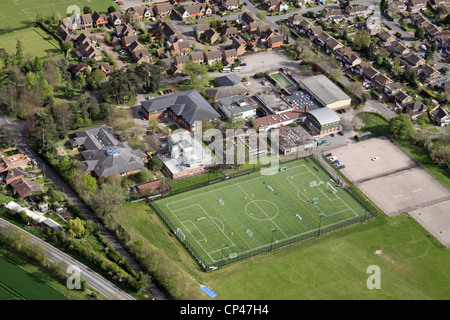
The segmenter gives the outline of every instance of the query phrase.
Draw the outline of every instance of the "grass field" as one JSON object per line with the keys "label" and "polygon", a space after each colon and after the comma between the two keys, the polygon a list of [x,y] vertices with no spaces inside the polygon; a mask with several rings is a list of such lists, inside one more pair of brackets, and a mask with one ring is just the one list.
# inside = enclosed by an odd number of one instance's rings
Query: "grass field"
{"label": "grass field", "polygon": [[[288,164],[285,170],[269,176],[262,176],[259,172],[156,201],[155,205],[163,211],[174,230],[180,229],[186,239],[185,243],[198,259],[206,266],[217,267],[221,265],[221,260],[225,258],[225,263],[266,251],[272,248],[283,246],[339,227],[347,223],[356,223],[367,212],[347,192],[330,182],[330,177],[310,159],[305,158]],[[312,203],[315,198],[319,203]]]}
{"label": "grass field", "polygon": [[57,54],[61,53],[59,45],[57,41],[52,37],[39,28],[27,28],[29,29],[20,30],[14,33],[10,33],[7,35],[0,36],[0,47],[6,49],[10,54],[14,54],[16,51],[16,47],[17,39],[20,39],[22,43],[25,57],[30,54],[32,58],[36,56],[40,58],[46,57],[49,52]]}
{"label": "grass field", "polygon": [[89,6],[93,11],[97,10],[102,12],[106,12],[109,6],[114,6],[118,8],[114,1],[110,0],[27,0],[2,0],[2,4],[0,7],[0,29],[3,29],[8,26],[15,28],[21,27],[27,25],[35,21],[37,15],[40,14],[44,17],[49,17],[54,15],[59,19],[72,14],[73,12],[67,13],[67,8],[72,5],[78,5],[82,15],[84,6]]}
{"label": "grass field", "polygon": [[18,266],[6,260],[0,256],[0,300],[66,300],[67,298],[61,293],[50,286],[49,285]]}

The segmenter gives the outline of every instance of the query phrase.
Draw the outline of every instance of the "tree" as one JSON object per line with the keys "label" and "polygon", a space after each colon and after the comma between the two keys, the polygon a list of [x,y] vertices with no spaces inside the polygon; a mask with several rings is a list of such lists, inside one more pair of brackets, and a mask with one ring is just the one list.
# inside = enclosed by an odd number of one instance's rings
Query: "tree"
{"label": "tree", "polygon": [[65,52],[65,58],[67,59],[70,52],[73,48],[74,46],[72,41],[62,41],[61,44],[61,50]]}
{"label": "tree", "polygon": [[189,78],[192,86],[199,91],[203,91],[205,82],[207,78],[208,74],[208,73],[207,69],[205,65],[199,64],[196,63],[191,60],[187,60],[189,61],[186,61],[185,66],[183,72],[188,75]]}
{"label": "tree", "polygon": [[106,78],[105,74],[99,69],[95,69],[91,74],[90,77],[96,85],[98,89],[100,87],[100,83],[104,81]]}
{"label": "tree", "polygon": [[97,181],[91,174],[87,173],[86,173],[81,177],[81,180],[84,184],[87,192],[88,192],[92,194],[96,191],[97,187]]}
{"label": "tree", "polygon": [[425,35],[424,28],[422,26],[418,26],[414,34],[415,38],[421,41],[424,39]]}
{"label": "tree", "polygon": [[414,127],[412,122],[408,114],[399,114],[394,118],[390,120],[389,127],[391,134],[395,137],[399,139],[404,140],[410,138],[414,133]]}
{"label": "tree", "polygon": [[21,66],[23,66],[22,65],[24,61],[24,57],[23,46],[22,42],[20,38],[18,38],[16,42],[16,51],[15,55],[16,65]]}
{"label": "tree", "polygon": [[70,219],[67,224],[69,233],[72,237],[77,238],[82,238],[85,234],[85,226],[86,222],[77,217],[78,218],[72,219]]}

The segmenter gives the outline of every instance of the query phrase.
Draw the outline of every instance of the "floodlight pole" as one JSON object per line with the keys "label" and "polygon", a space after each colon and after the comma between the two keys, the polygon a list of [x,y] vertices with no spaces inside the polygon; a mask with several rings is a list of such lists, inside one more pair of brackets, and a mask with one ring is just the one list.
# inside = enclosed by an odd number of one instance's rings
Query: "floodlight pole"
{"label": "floodlight pole", "polygon": [[222,251],[221,266],[221,268],[223,268],[223,264],[224,254],[224,244],[221,245],[222,249],[221,247]]}
{"label": "floodlight pole", "polygon": [[272,236],[271,243],[270,252],[272,252],[273,247],[273,243],[274,233],[278,230],[274,228],[270,230],[272,231]]}

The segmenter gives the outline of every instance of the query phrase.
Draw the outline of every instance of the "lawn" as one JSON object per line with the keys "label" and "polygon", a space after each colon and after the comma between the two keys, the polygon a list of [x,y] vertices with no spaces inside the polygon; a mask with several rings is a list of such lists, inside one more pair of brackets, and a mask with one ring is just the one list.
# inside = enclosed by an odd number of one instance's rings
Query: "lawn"
{"label": "lawn", "polygon": [[49,17],[54,15],[59,19],[75,13],[72,11],[67,12],[70,6],[74,5],[80,8],[80,14],[83,14],[83,7],[87,6],[91,7],[92,11],[107,12],[108,6],[120,7],[111,0],[97,0],[93,1],[89,0],[55,0],[9,0],[7,5],[1,6],[0,13],[0,30],[8,27],[13,29],[16,28],[29,25],[35,21],[38,14],[40,14],[44,17]]}
{"label": "lawn", "polygon": [[287,245],[324,232],[328,232],[341,227],[361,221],[366,213],[363,207],[346,192],[334,183],[330,183],[330,178],[327,173],[317,167],[311,159],[304,158],[288,164],[274,175],[262,175],[258,172],[156,201],[153,204],[165,218],[173,231],[183,240],[204,268],[214,268],[225,263],[232,263],[256,254]]}
{"label": "lawn", "polygon": [[[130,234],[142,236],[143,244],[148,243],[162,249],[167,256],[191,275],[196,282],[206,285],[219,295],[214,299],[243,300],[260,300],[353,299],[390,299],[442,299],[446,300],[450,299],[448,266],[450,262],[450,253],[424,229],[409,216],[401,215],[390,218],[379,216],[374,220],[330,233],[236,263],[209,273],[201,271],[198,265],[158,216],[144,201],[124,204],[121,208],[122,214],[115,214],[116,219]],[[369,290],[365,284],[370,274],[365,273],[370,265],[379,265],[381,273],[381,289]],[[197,299],[210,299],[199,290]],[[382,250],[380,254],[376,254],[376,250]]]}
{"label": "lawn", "polygon": [[390,133],[389,132],[389,122],[377,114],[375,113],[366,112],[362,112],[357,115],[357,117],[358,117],[364,122],[365,126],[357,131],[362,132],[370,131],[373,135],[374,136],[378,136],[386,134]]}
{"label": "lawn", "polygon": [[21,268],[17,265],[7,260],[0,256],[0,299],[13,300],[66,300],[67,298],[63,294],[32,274]]}
{"label": "lawn", "polygon": [[8,53],[13,54],[16,52],[16,48],[17,40],[20,39],[22,43],[25,57],[30,54],[33,58],[36,56],[40,58],[46,57],[49,52],[57,54],[61,53],[59,44],[55,39],[40,28],[27,28],[29,29],[20,30],[14,33],[9,33],[9,34],[0,36],[0,47],[5,48]]}

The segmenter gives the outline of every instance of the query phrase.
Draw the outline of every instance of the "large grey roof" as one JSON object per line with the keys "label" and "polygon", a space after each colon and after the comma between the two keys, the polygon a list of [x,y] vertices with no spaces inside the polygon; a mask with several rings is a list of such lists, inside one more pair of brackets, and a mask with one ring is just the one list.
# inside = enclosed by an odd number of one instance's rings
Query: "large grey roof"
{"label": "large grey roof", "polygon": [[182,117],[185,121],[191,125],[196,121],[200,121],[204,119],[216,119],[220,117],[218,113],[200,94],[196,89],[184,92],[172,94],[141,102],[144,109],[149,113],[170,109],[176,115]]}
{"label": "large grey roof", "polygon": [[325,107],[317,109],[309,111],[308,112],[309,114],[314,116],[319,122],[322,126],[325,125],[335,122],[340,122],[340,119],[336,112],[329,108]]}
{"label": "large grey roof", "polygon": [[120,142],[114,137],[107,127],[104,125],[76,132],[76,137],[70,141],[74,147],[79,146],[84,146],[85,150],[81,152],[84,162],[86,171],[93,172],[99,177],[105,177],[119,172],[119,174],[141,169],[144,165],[142,159],[146,155],[140,150],[136,149],[132,149],[128,142]]}
{"label": "large grey roof", "polygon": [[324,75],[319,75],[317,76],[309,77],[301,80],[302,85],[309,91],[322,103],[327,105],[343,100],[350,100],[351,98],[346,94],[338,87]]}
{"label": "large grey roof", "polygon": [[218,77],[215,79],[216,83],[220,86],[234,86],[240,84],[242,78],[236,74],[231,74],[229,75],[223,75],[225,76]]}

